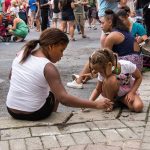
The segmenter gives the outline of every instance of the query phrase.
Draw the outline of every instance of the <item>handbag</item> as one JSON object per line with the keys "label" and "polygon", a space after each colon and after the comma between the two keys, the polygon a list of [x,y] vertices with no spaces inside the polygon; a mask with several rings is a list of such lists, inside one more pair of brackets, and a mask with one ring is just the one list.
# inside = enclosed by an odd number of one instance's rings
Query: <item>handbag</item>
{"label": "handbag", "polygon": [[140,46],[142,54],[150,57],[150,38],[148,38],[148,39],[141,43]]}

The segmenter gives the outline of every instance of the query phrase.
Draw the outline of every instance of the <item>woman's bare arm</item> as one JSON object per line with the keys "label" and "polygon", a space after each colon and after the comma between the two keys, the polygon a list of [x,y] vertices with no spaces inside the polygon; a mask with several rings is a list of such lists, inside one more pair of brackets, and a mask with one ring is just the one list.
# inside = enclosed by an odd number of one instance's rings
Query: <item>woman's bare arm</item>
{"label": "woman's bare arm", "polygon": [[102,107],[102,103],[99,99],[99,101],[94,101],[94,102],[83,99],[73,96],[69,94],[68,94],[63,85],[61,81],[59,73],[57,69],[53,64],[49,63],[48,63],[45,68],[44,71],[45,77],[49,84],[52,92],[53,92],[57,100],[63,104],[67,106],[83,108],[98,108],[96,109],[107,107],[112,105],[110,101],[107,99],[105,99],[106,103],[104,107],[104,104]]}

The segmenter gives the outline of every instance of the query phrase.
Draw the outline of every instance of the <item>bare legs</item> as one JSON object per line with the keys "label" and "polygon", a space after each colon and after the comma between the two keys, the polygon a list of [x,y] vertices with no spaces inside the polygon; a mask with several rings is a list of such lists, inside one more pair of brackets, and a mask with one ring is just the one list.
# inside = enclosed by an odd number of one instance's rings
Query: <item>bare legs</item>
{"label": "bare legs", "polygon": [[36,20],[36,29],[37,27],[36,31],[39,32],[40,32],[40,28],[42,28],[40,26],[41,22],[40,21],[40,17],[37,17]]}
{"label": "bare legs", "polygon": [[[69,29],[70,39],[73,40],[74,38],[74,21],[68,21],[69,23]],[[65,30],[67,25],[67,21],[62,21],[61,24],[61,29],[64,33],[64,29]]]}
{"label": "bare legs", "polygon": [[[102,95],[107,98],[115,102],[115,99],[114,98],[116,97],[119,90],[119,82],[113,74],[112,76],[111,76],[108,78],[104,80],[102,90],[103,91]],[[135,97],[133,101],[134,102],[129,103],[126,99],[126,96],[124,99],[123,98],[121,102],[125,104],[131,111],[140,112],[142,111],[143,107],[143,103],[140,97],[136,94],[135,93]]]}

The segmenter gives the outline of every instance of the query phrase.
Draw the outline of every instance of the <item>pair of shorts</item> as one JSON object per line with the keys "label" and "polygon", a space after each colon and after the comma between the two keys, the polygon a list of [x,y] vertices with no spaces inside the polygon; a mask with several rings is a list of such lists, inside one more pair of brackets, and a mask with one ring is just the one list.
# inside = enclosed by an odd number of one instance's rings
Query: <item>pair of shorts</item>
{"label": "pair of shorts", "polygon": [[88,16],[88,18],[93,18],[98,19],[98,13],[96,7],[89,7]]}
{"label": "pair of shorts", "polygon": [[53,93],[51,92],[50,91],[49,95],[46,100],[45,104],[38,110],[30,114],[24,114],[20,113],[22,114],[12,112],[10,108],[9,110],[8,106],[7,109],[9,113],[13,118],[21,120],[35,121],[47,118],[53,111],[55,104],[55,98]]}
{"label": "pair of shorts", "polygon": [[74,13],[76,23],[81,26],[84,27],[85,17],[83,14],[78,14]]}
{"label": "pair of shorts", "polygon": [[54,13],[53,11],[53,19],[61,19],[61,12],[57,13]]}
{"label": "pair of shorts", "polygon": [[74,13],[73,12],[65,11],[67,12],[62,12],[62,21],[74,21],[75,19]]}

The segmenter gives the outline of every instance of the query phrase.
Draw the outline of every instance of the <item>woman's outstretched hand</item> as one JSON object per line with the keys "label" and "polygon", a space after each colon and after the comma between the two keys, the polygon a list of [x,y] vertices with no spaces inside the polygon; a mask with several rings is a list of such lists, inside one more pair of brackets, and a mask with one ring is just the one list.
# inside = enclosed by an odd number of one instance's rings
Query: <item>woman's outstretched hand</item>
{"label": "woman's outstretched hand", "polygon": [[104,98],[102,99],[98,99],[95,101],[94,101],[96,104],[96,108],[99,109],[105,109],[106,111],[110,110],[110,112],[113,108],[113,104],[114,104],[110,99]]}

